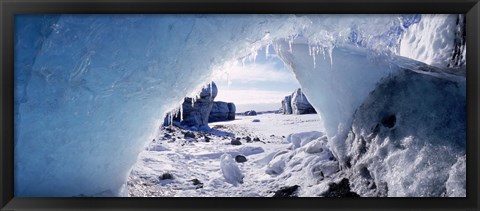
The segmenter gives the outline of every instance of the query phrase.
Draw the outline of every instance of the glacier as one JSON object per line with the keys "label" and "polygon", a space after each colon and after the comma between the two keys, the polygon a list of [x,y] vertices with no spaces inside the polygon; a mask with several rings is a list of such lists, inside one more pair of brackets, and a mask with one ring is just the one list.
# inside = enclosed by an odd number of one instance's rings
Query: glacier
{"label": "glacier", "polygon": [[[295,74],[307,98],[319,113],[330,141],[330,148],[345,169],[352,145],[345,141],[354,122],[354,113],[365,101],[381,80],[418,67],[433,71],[416,71],[424,75],[444,78],[459,84],[459,94],[465,96],[464,76],[458,74],[458,70],[452,71],[429,66],[461,68],[465,65],[465,43],[458,34],[458,14],[433,16],[427,15],[16,15],[15,20],[15,191],[16,197],[47,196],[124,196],[128,174],[138,155],[162,124],[164,114],[180,104],[185,96],[190,95],[213,78],[213,73],[227,68],[236,61],[253,57],[260,48],[271,45],[282,60]],[[461,186],[462,158],[466,150],[456,150],[453,158],[441,164],[451,168],[443,169],[444,180],[448,179],[446,191],[455,196],[463,192],[456,187]],[[451,147],[462,140],[453,140],[444,146]],[[437,45],[439,40],[448,40],[446,45]],[[398,184],[397,195],[405,194]],[[457,55],[454,64],[449,58]],[[433,32],[439,36],[428,38]]]}

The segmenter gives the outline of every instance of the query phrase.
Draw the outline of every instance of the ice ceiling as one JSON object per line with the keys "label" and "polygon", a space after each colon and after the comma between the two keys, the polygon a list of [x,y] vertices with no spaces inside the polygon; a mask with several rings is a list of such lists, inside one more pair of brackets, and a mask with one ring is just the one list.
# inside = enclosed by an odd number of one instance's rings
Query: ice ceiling
{"label": "ice ceiling", "polygon": [[[273,45],[277,53],[295,74],[304,91],[324,122],[328,136],[333,138],[350,126],[353,113],[380,79],[399,69],[394,59],[399,55],[440,67],[447,66],[454,44],[451,37],[455,35],[455,15],[229,15],[17,15],[15,19],[15,196],[66,196],[91,195],[120,196],[129,171],[146,142],[150,142],[163,119],[163,114],[181,102],[183,98],[211,79],[213,70],[227,67],[232,62],[250,56],[262,47]],[[435,49],[445,54],[432,54]]]}

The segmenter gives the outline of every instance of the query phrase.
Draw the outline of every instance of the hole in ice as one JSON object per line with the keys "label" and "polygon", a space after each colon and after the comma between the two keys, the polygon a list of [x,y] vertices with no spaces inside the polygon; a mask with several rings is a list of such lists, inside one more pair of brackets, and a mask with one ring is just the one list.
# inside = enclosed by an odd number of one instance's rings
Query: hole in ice
{"label": "hole in ice", "polygon": [[390,115],[385,117],[384,117],[381,123],[382,123],[383,126],[389,128],[393,128],[395,126],[396,122],[396,116],[394,115]]}
{"label": "hole in ice", "polygon": [[372,177],[369,170],[366,168],[368,167],[362,166],[359,170],[360,175],[364,178],[367,179],[372,179]]}
{"label": "hole in ice", "polygon": [[172,174],[167,172],[168,173],[163,173],[160,177],[159,175],[159,180],[171,180],[173,179],[173,175]]}

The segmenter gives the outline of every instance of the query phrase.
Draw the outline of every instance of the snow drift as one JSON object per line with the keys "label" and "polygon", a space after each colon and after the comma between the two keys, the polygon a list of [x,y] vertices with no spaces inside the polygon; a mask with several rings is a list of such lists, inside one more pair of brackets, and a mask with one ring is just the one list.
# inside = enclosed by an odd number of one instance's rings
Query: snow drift
{"label": "snow drift", "polygon": [[[15,22],[15,192],[16,197],[31,196],[117,196],[121,195],[129,170],[146,143],[152,139],[165,113],[180,103],[182,99],[210,79],[213,71],[226,67],[230,64],[253,55],[263,46],[274,45],[277,53],[295,73],[304,91],[324,122],[327,136],[332,139],[332,151],[341,163],[346,163],[348,145],[344,144],[346,136],[352,124],[354,111],[362,104],[381,79],[398,70],[403,60],[396,60],[405,30],[421,20],[427,26],[430,22],[429,16],[409,15],[159,15],[16,15]],[[432,47],[426,51],[436,51],[447,54],[451,49]],[[419,55],[423,49],[411,45],[411,55]],[[414,37],[409,36],[409,43],[415,43],[416,38],[428,42],[420,36]],[[450,171],[452,179],[462,169]],[[436,32],[443,24],[436,24],[432,31]],[[456,181],[449,181],[449,187],[457,185]],[[448,40],[451,35],[439,34]],[[462,167],[461,160],[454,169]]]}

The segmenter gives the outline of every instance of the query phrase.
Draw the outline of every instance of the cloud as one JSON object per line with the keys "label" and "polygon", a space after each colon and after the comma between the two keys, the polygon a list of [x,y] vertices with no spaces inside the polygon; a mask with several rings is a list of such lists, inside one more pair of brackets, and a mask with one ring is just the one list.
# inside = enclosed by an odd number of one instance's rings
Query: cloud
{"label": "cloud", "polygon": [[246,63],[244,67],[241,63],[230,67],[227,71],[217,73],[214,77],[214,81],[225,81],[230,80],[231,83],[240,82],[244,83],[251,82],[290,82],[294,74],[289,71],[284,69],[280,70],[276,65],[279,65],[275,62],[267,62],[265,63],[258,64],[251,63],[247,64]]}

